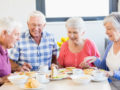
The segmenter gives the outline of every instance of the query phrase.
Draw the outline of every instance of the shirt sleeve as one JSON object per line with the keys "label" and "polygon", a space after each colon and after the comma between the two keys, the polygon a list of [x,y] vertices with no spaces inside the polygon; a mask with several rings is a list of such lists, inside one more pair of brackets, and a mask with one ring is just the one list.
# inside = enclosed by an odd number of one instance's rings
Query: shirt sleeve
{"label": "shirt sleeve", "polygon": [[63,43],[60,49],[59,55],[58,58],[58,62],[60,65],[64,66],[64,62],[65,52],[65,43]]}
{"label": "shirt sleeve", "polygon": [[19,50],[20,52],[19,46],[19,42],[17,42],[14,47],[15,48],[10,49],[9,56],[10,59],[14,61],[18,61],[19,59],[19,53],[20,55]]}
{"label": "shirt sleeve", "polygon": [[53,36],[52,35],[51,40],[53,44],[52,54],[57,56],[57,44]]}
{"label": "shirt sleeve", "polygon": [[92,56],[96,56],[98,59],[100,56],[100,54],[94,42],[89,40],[88,42],[89,46],[89,52],[91,55]]}
{"label": "shirt sleeve", "polygon": [[120,70],[118,71],[114,71],[114,73],[113,77],[119,80],[120,80]]}

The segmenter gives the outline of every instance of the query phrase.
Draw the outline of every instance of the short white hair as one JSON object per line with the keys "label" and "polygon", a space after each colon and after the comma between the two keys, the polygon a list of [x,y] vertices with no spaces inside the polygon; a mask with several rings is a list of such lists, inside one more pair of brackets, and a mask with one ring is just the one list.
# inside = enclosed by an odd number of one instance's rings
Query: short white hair
{"label": "short white hair", "polygon": [[109,22],[113,23],[112,24],[116,29],[117,30],[120,32],[120,13],[118,12],[114,12],[112,13],[108,16],[104,18],[104,22],[103,20],[104,25]]}
{"label": "short white hair", "polygon": [[41,17],[41,19],[45,25],[46,21],[46,19],[44,14],[42,12],[38,11],[34,11],[31,13],[30,14],[28,17],[27,21],[29,21],[30,17]]}
{"label": "short white hair", "polygon": [[66,27],[69,28],[75,28],[80,30],[80,32],[86,31],[85,30],[85,23],[82,18],[78,17],[73,17],[69,18],[66,22]]}
{"label": "short white hair", "polygon": [[0,19],[0,32],[4,30],[6,30],[9,34],[17,27],[21,28],[23,26],[18,22],[17,22],[11,17],[4,17]]}

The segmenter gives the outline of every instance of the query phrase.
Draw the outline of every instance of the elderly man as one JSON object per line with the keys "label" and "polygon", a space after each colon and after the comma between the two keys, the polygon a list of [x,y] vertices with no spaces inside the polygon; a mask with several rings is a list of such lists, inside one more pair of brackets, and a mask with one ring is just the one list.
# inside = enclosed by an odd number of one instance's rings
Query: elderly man
{"label": "elderly man", "polygon": [[11,66],[8,56],[7,49],[14,47],[14,43],[15,44],[18,39],[19,41],[19,36],[20,24],[15,21],[11,18],[4,18],[0,19],[0,84],[4,82],[6,78],[11,72]]}
{"label": "elderly man", "polygon": [[39,11],[35,11],[31,13],[29,17],[27,22],[29,30],[22,34],[21,37],[20,41],[16,44],[16,45],[11,51],[10,55],[10,59],[18,63],[20,67],[21,66],[22,66],[22,70],[30,71],[29,70],[35,71],[39,69],[40,67],[40,65],[48,65],[50,68],[51,64],[52,63],[56,63],[57,47],[57,46],[53,37],[51,34],[43,30],[46,24],[46,20],[44,15],[40,12]]}

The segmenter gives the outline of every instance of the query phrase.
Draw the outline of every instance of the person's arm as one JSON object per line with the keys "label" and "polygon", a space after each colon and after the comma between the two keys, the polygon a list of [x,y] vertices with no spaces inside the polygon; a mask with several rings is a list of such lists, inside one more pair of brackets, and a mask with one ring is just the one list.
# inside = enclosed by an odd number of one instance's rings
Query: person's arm
{"label": "person's arm", "polygon": [[115,78],[119,80],[120,80],[120,70],[118,71],[114,71],[113,76]]}
{"label": "person's arm", "polygon": [[12,60],[10,60],[11,64],[11,66],[12,72],[19,71],[31,71],[29,70],[33,67],[29,64],[27,63],[25,63],[21,66]]}
{"label": "person's arm", "polygon": [[106,64],[106,58],[109,51],[113,43],[114,42],[109,41],[107,47],[105,51],[104,57],[103,58],[101,62],[101,60],[97,58],[95,62],[94,63],[95,66],[102,69],[107,70],[108,70],[108,68]]}
{"label": "person's arm", "polygon": [[7,76],[0,77],[0,85],[1,87],[4,83],[9,82],[8,77],[10,75],[5,75]]}
{"label": "person's arm", "polygon": [[57,64],[57,56],[56,55],[52,55],[52,62],[53,64]]}
{"label": "person's arm", "polygon": [[11,67],[12,72],[18,71],[22,71],[20,70],[21,66],[14,61],[10,59]]}

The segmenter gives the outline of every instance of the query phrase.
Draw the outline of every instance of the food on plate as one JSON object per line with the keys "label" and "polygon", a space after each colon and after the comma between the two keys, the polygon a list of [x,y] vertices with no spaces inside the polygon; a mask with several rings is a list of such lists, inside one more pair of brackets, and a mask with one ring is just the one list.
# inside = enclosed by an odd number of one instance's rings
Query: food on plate
{"label": "food on plate", "polygon": [[36,73],[33,71],[29,72],[15,72],[18,73],[20,75],[25,75],[29,77],[34,77]]}
{"label": "food on plate", "polygon": [[[57,65],[52,65],[51,68],[51,78],[50,76],[51,80],[60,79],[62,79],[67,77],[67,74],[62,72],[65,70],[63,69],[59,70],[61,69],[58,70],[56,66]],[[61,72],[61,70],[62,70],[62,71]]]}
{"label": "food on plate", "polygon": [[91,75],[94,70],[95,69],[85,69],[83,70],[84,74]]}
{"label": "food on plate", "polygon": [[27,81],[28,77],[29,76],[23,75],[10,75],[8,78],[9,81],[13,84],[20,85],[18,84],[23,84]]}
{"label": "food on plate", "polygon": [[34,72],[27,72],[24,74],[30,77],[34,77],[36,73]]}
{"label": "food on plate", "polygon": [[33,78],[29,78],[27,82],[25,84],[25,88],[36,88],[40,87],[40,83],[35,79]]}
{"label": "food on plate", "polygon": [[61,73],[53,77],[51,78],[53,79],[62,79],[68,77],[66,76],[68,75],[64,74]]}
{"label": "food on plate", "polygon": [[76,68],[74,67],[66,67],[67,70],[71,71]]}
{"label": "food on plate", "polygon": [[51,65],[51,78],[54,79],[52,78],[57,77],[58,73],[58,71],[56,65],[52,64],[54,65]]}
{"label": "food on plate", "polygon": [[67,73],[65,74],[69,73],[72,73],[72,71],[64,68],[65,69],[59,69],[59,73],[65,73],[63,74]]}

